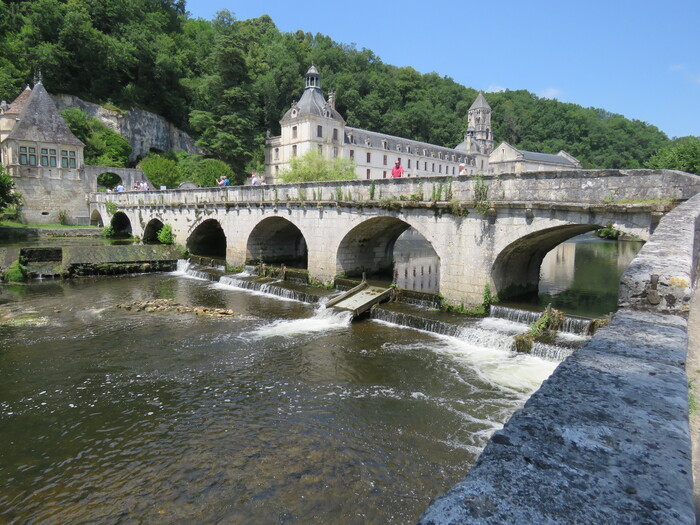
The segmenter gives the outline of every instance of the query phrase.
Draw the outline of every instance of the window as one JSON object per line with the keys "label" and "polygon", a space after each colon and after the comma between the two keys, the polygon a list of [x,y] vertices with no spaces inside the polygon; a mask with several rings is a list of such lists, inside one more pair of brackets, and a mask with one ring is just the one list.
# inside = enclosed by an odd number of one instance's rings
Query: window
{"label": "window", "polygon": [[28,165],[27,147],[23,146],[20,146],[19,151],[20,149],[19,161],[20,159],[20,165]]}
{"label": "window", "polygon": [[323,137],[323,127],[320,125],[318,125],[317,128],[317,137]]}
{"label": "window", "polygon": [[333,157],[336,158],[338,157],[338,149],[339,148],[335,147],[333,149]]}
{"label": "window", "polygon": [[371,153],[369,152],[367,152],[366,157],[366,162],[369,163],[371,162]]}
{"label": "window", "polygon": [[383,178],[386,179],[387,175],[387,171],[383,171]]}
{"label": "window", "polygon": [[370,180],[370,169],[367,169],[366,172],[366,179]]}
{"label": "window", "polygon": [[49,165],[48,148],[41,148],[41,153],[40,162],[41,166],[46,167],[50,166]]}
{"label": "window", "polygon": [[383,165],[387,165],[388,162],[387,155],[383,155]]}
{"label": "window", "polygon": [[319,155],[323,155],[323,147],[322,145],[318,145],[318,151]]}
{"label": "window", "polygon": [[57,167],[57,156],[56,158],[57,150],[55,149],[49,149],[49,166],[52,167]]}
{"label": "window", "polygon": [[32,166],[36,166],[37,164],[36,148],[34,147],[28,147],[28,154],[29,152],[28,159],[28,164]]}
{"label": "window", "polygon": [[334,128],[333,131],[333,141],[337,141],[338,139],[338,129]]}
{"label": "window", "polygon": [[442,173],[442,166],[440,165],[439,164],[438,169],[439,173]]}
{"label": "window", "polygon": [[294,145],[292,147],[292,156],[295,157],[297,156],[297,147],[298,146]]}
{"label": "window", "polygon": [[77,168],[76,167],[76,155],[75,151],[69,151],[69,167],[73,169]]}
{"label": "window", "polygon": [[275,160],[279,160],[279,148],[275,148],[274,153],[274,158]]}
{"label": "window", "polygon": [[408,159],[407,162],[407,169],[410,169],[411,167],[411,159]]}
{"label": "window", "polygon": [[432,163],[432,172],[435,172],[435,163]]}
{"label": "window", "polygon": [[354,159],[354,150],[350,149],[352,150],[349,150],[349,157],[352,159]]}
{"label": "window", "polygon": [[64,168],[69,168],[68,152],[67,150],[61,150],[61,167]]}
{"label": "window", "polygon": [[293,126],[292,129],[292,138],[295,139],[298,137],[297,128],[297,126]]}
{"label": "window", "polygon": [[384,140],[383,142],[382,140],[382,145],[384,149],[388,149],[388,141]]}

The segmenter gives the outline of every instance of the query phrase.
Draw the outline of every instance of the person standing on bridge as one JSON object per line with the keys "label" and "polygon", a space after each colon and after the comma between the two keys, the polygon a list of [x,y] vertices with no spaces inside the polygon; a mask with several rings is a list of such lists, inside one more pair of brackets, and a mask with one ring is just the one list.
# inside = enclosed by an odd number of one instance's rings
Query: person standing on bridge
{"label": "person standing on bridge", "polygon": [[395,166],[393,167],[391,172],[392,178],[401,178],[404,172],[403,168],[401,165],[400,159],[396,159]]}

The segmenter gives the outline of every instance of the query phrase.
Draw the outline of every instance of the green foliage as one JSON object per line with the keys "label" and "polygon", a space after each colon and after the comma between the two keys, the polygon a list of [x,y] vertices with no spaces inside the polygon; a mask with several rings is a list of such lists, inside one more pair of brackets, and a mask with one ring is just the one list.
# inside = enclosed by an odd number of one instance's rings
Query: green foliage
{"label": "green foliage", "polygon": [[103,227],[101,232],[102,236],[107,238],[111,238],[115,237],[116,233],[114,229],[111,225],[108,225]]}
{"label": "green foliage", "polygon": [[3,281],[10,282],[23,282],[27,280],[27,269],[20,259],[16,259],[2,274]]}
{"label": "green foliage", "polygon": [[448,204],[447,210],[454,216],[457,217],[468,216],[469,212],[467,208],[462,206],[462,202],[457,199],[452,199]]}
{"label": "green foliage", "polygon": [[369,191],[369,200],[374,200],[375,192],[376,189],[374,180],[372,180],[370,184]]}
{"label": "green foliage", "polygon": [[114,215],[118,210],[117,204],[112,201],[107,201],[106,200],[105,205],[106,210],[109,215]]}
{"label": "green foliage", "polygon": [[172,230],[172,226],[169,224],[165,224],[157,233],[157,237],[159,242],[163,244],[168,244],[170,245],[174,243],[174,238]]}
{"label": "green foliage", "polygon": [[442,199],[442,195],[443,187],[442,183],[438,183],[436,186],[434,183],[432,190],[432,195],[431,200],[435,202],[439,201]]}
{"label": "green foliage", "polygon": [[354,170],[355,168],[354,162],[350,159],[338,158],[332,161],[325,158],[316,151],[310,151],[300,157],[296,157],[291,160],[290,169],[281,175],[282,181],[286,183],[298,182],[321,181],[346,180],[351,180],[356,178]]}
{"label": "green foliage", "polygon": [[68,225],[69,223],[69,212],[66,210],[60,210],[57,214],[57,219],[60,225]]}
{"label": "green foliage", "polygon": [[97,182],[99,187],[112,189],[122,182],[121,177],[114,173],[101,173],[97,178]]}
{"label": "green foliage", "polygon": [[492,304],[498,303],[498,297],[491,294],[491,289],[489,284],[487,283],[484,287],[482,306],[485,312],[488,313]]}
{"label": "green foliage", "polygon": [[[370,50],[339,43],[322,34],[280,32],[269,16],[239,21],[228,11],[222,11],[211,21],[189,18],[184,1],[105,0],[88,2],[84,0],[37,0],[30,2],[0,2],[0,99],[13,100],[38,69],[42,71],[46,88],[53,93],[69,93],[116,109],[136,107],[152,110],[195,135],[200,145],[212,156],[229,164],[238,175],[259,168],[266,129],[277,135],[280,118],[304,87],[303,74],[312,62],[322,72],[325,89],[337,91],[337,108],[349,125],[452,147],[462,141],[468,109],[478,93],[436,73],[422,74],[410,67],[396,67],[384,63]],[[655,127],[601,110],[541,98],[522,90],[488,94],[496,142],[504,140],[520,149],[556,153],[563,148],[591,168],[640,168],[670,140]],[[102,145],[97,140],[89,147]]]}
{"label": "green foliage", "polygon": [[157,155],[151,155],[141,160],[138,166],[155,187],[165,186],[168,188],[173,188],[177,187],[180,181],[180,173],[176,162]]}
{"label": "green foliage", "polygon": [[179,182],[189,181],[203,187],[215,187],[221,176],[226,176],[229,180],[234,181],[234,173],[230,166],[221,160],[208,158],[207,160],[198,155],[189,155],[183,152],[179,152],[176,156],[178,169],[178,178]]}
{"label": "green foliage", "polygon": [[661,148],[647,163],[647,167],[657,169],[674,169],[696,174],[700,174],[700,137],[691,136],[676,139],[671,143]]}
{"label": "green foliage", "polygon": [[608,222],[604,228],[599,229],[594,232],[599,237],[604,239],[617,240],[621,232],[613,227],[613,222]]}
{"label": "green foliage", "polygon": [[81,109],[73,107],[60,112],[73,134],[85,144],[84,155],[86,164],[102,166],[119,167],[127,167],[132,148],[126,139],[106,126],[98,118],[89,118]]}
{"label": "green foliage", "polygon": [[16,209],[20,207],[22,202],[22,195],[14,191],[14,180],[10,176],[0,164],[0,210],[3,210],[14,207]]}
{"label": "green foliage", "polygon": [[479,175],[475,175],[473,178],[474,184],[474,197],[473,206],[481,215],[485,215],[489,208],[488,195],[488,186],[483,177]]}
{"label": "green foliage", "polygon": [[547,331],[555,330],[562,326],[564,319],[563,313],[548,306],[547,308],[540,316],[537,320],[530,324],[529,330],[529,334],[535,338],[541,337]]}

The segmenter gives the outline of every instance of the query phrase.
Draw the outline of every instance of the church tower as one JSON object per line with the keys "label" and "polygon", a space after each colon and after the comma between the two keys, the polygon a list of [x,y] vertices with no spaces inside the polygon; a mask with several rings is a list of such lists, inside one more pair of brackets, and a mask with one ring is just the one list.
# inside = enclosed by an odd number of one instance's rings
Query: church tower
{"label": "church tower", "polygon": [[468,111],[468,126],[465,133],[466,151],[470,154],[479,154],[488,155],[492,152],[494,143],[491,125],[491,108],[481,92]]}

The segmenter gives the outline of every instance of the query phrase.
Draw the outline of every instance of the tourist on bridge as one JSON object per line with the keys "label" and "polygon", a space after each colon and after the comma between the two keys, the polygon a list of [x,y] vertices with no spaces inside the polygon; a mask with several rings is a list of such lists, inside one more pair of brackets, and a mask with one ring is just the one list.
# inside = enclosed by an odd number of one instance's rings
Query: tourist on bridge
{"label": "tourist on bridge", "polygon": [[460,163],[459,166],[459,173],[457,173],[461,176],[464,175],[468,175],[467,171],[466,170],[465,165],[464,163]]}
{"label": "tourist on bridge", "polygon": [[252,172],[251,179],[251,184],[255,186],[261,185],[261,181],[260,180],[255,172]]}
{"label": "tourist on bridge", "polygon": [[401,165],[400,159],[396,159],[395,166],[393,167],[391,172],[392,178],[401,178],[404,172],[403,168]]}

